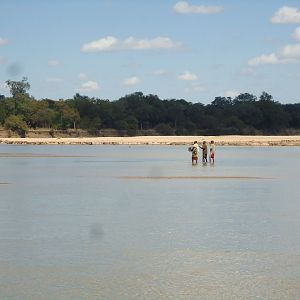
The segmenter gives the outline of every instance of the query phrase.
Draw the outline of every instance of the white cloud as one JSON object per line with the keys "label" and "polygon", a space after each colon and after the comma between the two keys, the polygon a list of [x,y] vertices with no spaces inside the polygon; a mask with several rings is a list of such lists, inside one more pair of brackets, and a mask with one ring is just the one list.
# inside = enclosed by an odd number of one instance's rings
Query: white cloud
{"label": "white cloud", "polygon": [[166,37],[157,37],[153,39],[138,39],[131,37],[129,37],[129,38],[125,40],[123,44],[124,48],[129,49],[137,50],[158,49],[166,49],[177,48],[181,46],[181,45],[182,44],[173,42],[170,38]]}
{"label": "white cloud", "polygon": [[137,39],[133,37],[129,37],[123,41],[111,36],[107,36],[109,37],[104,38],[85,44],[81,47],[81,52],[97,52],[106,51],[123,50],[127,49],[132,50],[137,50],[160,49],[167,49],[178,48],[182,46],[182,43],[173,41],[167,37],[158,37],[151,39]]}
{"label": "white cloud", "polygon": [[187,2],[183,1],[180,1],[176,3],[173,8],[174,12],[182,14],[193,14],[191,13],[198,14],[214,14],[222,12],[224,10],[223,7],[219,6],[202,6],[204,5],[197,6],[191,5]]}
{"label": "white cloud", "polygon": [[292,38],[298,41],[300,41],[300,27],[297,27],[293,33],[292,36]]}
{"label": "white cloud", "polygon": [[57,77],[49,77],[48,79],[47,77],[47,82],[50,83],[58,83],[63,82],[63,78]]}
{"label": "white cloud", "polygon": [[139,78],[135,76],[128,78],[123,81],[123,84],[126,85],[130,86],[139,84],[141,82],[140,78]]}
{"label": "white cloud", "polygon": [[282,6],[271,18],[271,22],[277,24],[287,24],[300,23],[300,11],[298,8],[286,6]]}
{"label": "white cloud", "polygon": [[193,74],[188,71],[185,72],[177,77],[180,80],[189,81],[193,81],[198,79],[197,75]]}
{"label": "white cloud", "polygon": [[88,81],[84,83],[82,83],[81,87],[77,90],[81,91],[85,91],[86,92],[99,90],[100,88],[97,82],[95,81],[89,80],[91,81]]}
{"label": "white cloud", "polygon": [[0,37],[0,46],[3,45],[4,45],[8,44],[8,40],[4,38]]}
{"label": "white cloud", "polygon": [[264,64],[282,64],[295,63],[299,63],[300,61],[300,44],[290,44],[292,45],[287,45],[275,53],[273,53],[265,55],[266,54],[250,59],[247,64],[251,67],[252,67]]}
{"label": "white cloud", "polygon": [[293,44],[287,45],[280,50],[280,52],[279,52],[282,57],[289,59],[300,59],[300,43],[296,44]]}
{"label": "white cloud", "polygon": [[87,79],[87,75],[84,73],[80,73],[79,72],[78,77],[80,80],[84,80]]}
{"label": "white cloud", "polygon": [[49,60],[48,63],[49,66],[55,67],[61,65],[60,61],[53,59],[54,60]]}
{"label": "white cloud", "polygon": [[119,42],[117,38],[110,36],[84,44],[81,48],[81,51],[84,52],[90,52],[109,51],[113,50],[118,47],[117,46]]}
{"label": "white cloud", "polygon": [[226,91],[225,91],[224,95],[225,97],[229,97],[234,98],[240,94],[241,93],[235,90],[228,90]]}
{"label": "white cloud", "polygon": [[256,57],[253,58],[248,61],[248,65],[254,67],[252,66],[257,66],[263,64],[277,64],[281,62],[275,53],[272,53],[267,55],[264,54],[260,56]]}

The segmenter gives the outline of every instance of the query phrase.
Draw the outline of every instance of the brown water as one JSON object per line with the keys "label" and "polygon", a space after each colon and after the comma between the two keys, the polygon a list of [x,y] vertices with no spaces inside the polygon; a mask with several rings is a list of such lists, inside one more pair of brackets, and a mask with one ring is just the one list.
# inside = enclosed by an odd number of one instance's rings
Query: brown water
{"label": "brown water", "polygon": [[190,154],[184,146],[29,146],[0,145],[0,299],[300,299],[300,194],[299,190],[300,148],[294,147],[249,148],[239,147],[218,147],[215,165],[191,165]]}

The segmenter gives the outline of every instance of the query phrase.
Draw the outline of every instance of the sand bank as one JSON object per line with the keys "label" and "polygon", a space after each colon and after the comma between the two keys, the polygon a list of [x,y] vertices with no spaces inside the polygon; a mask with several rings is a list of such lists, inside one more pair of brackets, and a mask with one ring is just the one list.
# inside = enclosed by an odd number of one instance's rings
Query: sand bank
{"label": "sand bank", "polygon": [[246,180],[253,179],[272,179],[270,178],[265,177],[249,176],[120,176],[116,178],[123,179],[131,180],[129,179],[136,180],[138,179],[143,180],[148,180],[146,179],[154,180],[152,179],[161,180],[173,180],[180,179],[178,180],[185,179],[189,179],[187,180],[194,179],[210,179],[208,180],[215,179],[248,179]]}
{"label": "sand bank", "polygon": [[23,144],[46,145],[56,145],[60,144],[67,145],[75,145],[79,144],[86,145],[186,145],[190,144],[195,140],[201,142],[205,140],[208,141],[214,140],[218,146],[223,146],[221,145],[228,146],[300,146],[300,135],[296,136],[236,136],[230,135],[232,136],[146,136],[124,137],[97,137],[75,138],[0,138],[0,144]]}

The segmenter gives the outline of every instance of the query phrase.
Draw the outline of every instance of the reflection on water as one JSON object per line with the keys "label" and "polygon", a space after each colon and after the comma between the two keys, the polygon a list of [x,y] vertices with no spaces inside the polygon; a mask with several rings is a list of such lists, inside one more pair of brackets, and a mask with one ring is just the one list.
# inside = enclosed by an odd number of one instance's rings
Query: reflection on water
{"label": "reflection on water", "polygon": [[0,299],[7,299],[298,299],[300,294],[300,234],[299,230],[300,196],[298,184],[300,172],[300,148],[294,147],[249,148],[245,147],[218,147],[215,165],[191,165],[190,154],[184,146],[40,146],[0,145],[0,184],[0,195]]}

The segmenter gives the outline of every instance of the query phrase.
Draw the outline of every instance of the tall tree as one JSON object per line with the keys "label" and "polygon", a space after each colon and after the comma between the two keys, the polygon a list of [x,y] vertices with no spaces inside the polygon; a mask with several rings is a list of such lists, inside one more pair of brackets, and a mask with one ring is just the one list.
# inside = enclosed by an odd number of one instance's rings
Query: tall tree
{"label": "tall tree", "polygon": [[24,95],[26,95],[26,92],[30,89],[30,85],[27,79],[27,77],[22,77],[24,78],[20,81],[17,81],[7,80],[6,83],[9,88],[10,92],[13,97],[15,97],[19,94]]}
{"label": "tall tree", "polygon": [[248,93],[241,93],[243,94],[239,94],[233,101],[234,104],[243,103],[252,103],[256,101],[257,100],[256,96]]}
{"label": "tall tree", "polygon": [[270,102],[274,102],[273,97],[269,94],[265,92],[262,92],[261,96],[259,98],[260,101]]}
{"label": "tall tree", "polygon": [[30,85],[27,79],[27,77],[22,77],[24,78],[20,81],[17,81],[7,80],[6,83],[9,88],[11,94],[14,100],[14,114],[17,115],[18,113],[17,103],[21,100],[27,97],[28,97],[27,91],[30,89]]}

